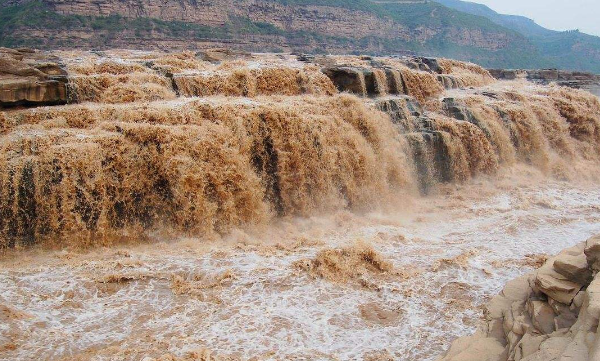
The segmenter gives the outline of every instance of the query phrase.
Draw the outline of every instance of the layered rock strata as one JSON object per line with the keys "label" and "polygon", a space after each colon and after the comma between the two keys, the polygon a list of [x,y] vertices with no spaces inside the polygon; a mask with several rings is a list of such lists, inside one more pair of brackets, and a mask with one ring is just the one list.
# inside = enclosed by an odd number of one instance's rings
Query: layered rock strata
{"label": "layered rock strata", "polygon": [[0,107],[6,107],[22,105],[52,105],[63,104],[67,102],[67,73],[51,57],[30,49],[14,49],[0,48]]}

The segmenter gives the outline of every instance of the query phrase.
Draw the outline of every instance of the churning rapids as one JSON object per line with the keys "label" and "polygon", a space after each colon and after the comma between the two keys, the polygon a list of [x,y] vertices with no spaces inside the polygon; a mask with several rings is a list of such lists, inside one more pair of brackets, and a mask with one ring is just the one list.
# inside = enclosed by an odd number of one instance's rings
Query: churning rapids
{"label": "churning rapids", "polygon": [[480,320],[482,305],[508,281],[542,264],[545,258],[600,231],[600,101],[589,93],[552,86],[544,87],[520,81],[499,83],[480,67],[451,60],[331,57],[304,63],[291,56],[263,54],[211,64],[192,55],[117,51],[104,53],[56,52],[69,73],[70,105],[10,110],[0,114],[0,360],[434,360],[456,337],[472,333]]}

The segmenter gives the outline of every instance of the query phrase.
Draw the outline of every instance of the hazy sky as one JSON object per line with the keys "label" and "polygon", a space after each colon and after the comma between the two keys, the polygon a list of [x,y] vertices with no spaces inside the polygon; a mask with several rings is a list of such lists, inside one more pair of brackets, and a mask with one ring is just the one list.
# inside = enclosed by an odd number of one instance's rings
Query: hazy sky
{"label": "hazy sky", "polygon": [[556,30],[567,30],[578,29],[589,34],[600,35],[600,0],[471,0],[469,1],[485,4],[500,13],[508,14],[521,15],[534,19],[537,23],[545,27]]}

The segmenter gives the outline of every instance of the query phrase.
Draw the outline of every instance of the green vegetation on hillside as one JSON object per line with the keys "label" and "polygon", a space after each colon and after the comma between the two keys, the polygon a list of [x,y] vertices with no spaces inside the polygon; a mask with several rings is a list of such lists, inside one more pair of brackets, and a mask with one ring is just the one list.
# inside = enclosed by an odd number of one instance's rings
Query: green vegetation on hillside
{"label": "green vegetation on hillside", "polygon": [[496,24],[482,17],[472,15],[451,9],[434,2],[429,2],[425,3],[385,3],[381,5],[393,19],[407,26],[412,29],[422,26],[449,27],[458,27],[472,29],[479,29],[483,31],[493,31],[505,33],[511,31]]}
{"label": "green vegetation on hillside", "polygon": [[[528,65],[538,67],[545,66],[545,60],[541,59],[537,50],[526,38],[514,31],[503,27],[483,17],[465,13],[446,7],[435,2],[418,3],[414,2],[405,3],[382,3],[381,5],[394,20],[406,26],[413,31],[418,31],[419,26],[440,30],[438,34],[424,42],[417,43],[416,52],[427,55],[448,57],[460,60],[471,61],[487,67],[523,67]],[[508,46],[503,47],[493,50],[477,47],[476,44],[462,45],[453,40],[449,33],[453,32],[458,33],[462,31],[470,31],[481,32],[482,38],[491,38],[498,35],[508,41]]]}
{"label": "green vegetation on hillside", "polygon": [[525,67],[533,68],[541,66],[570,70],[590,71],[596,73],[600,73],[600,37],[585,34],[578,31],[570,31],[560,32],[547,29],[537,24],[531,19],[521,16],[499,14],[485,5],[459,0],[434,0],[439,3],[459,11],[484,17],[497,24],[515,31],[527,38],[536,48],[541,56],[537,63],[526,63]]}
{"label": "green vegetation on hillside", "polygon": [[[0,0],[0,46],[16,47],[21,46],[57,48],[61,47],[84,46],[92,48],[105,48],[148,39],[201,41],[212,40],[230,42],[235,39],[248,38],[244,46],[247,50],[260,51],[279,51],[284,47],[291,50],[320,53],[337,52],[383,54],[405,54],[409,52],[430,56],[442,56],[475,62],[488,67],[545,67],[553,64],[585,66],[582,62],[563,61],[565,47],[576,47],[582,44],[580,35],[568,43],[562,38],[541,38],[529,39],[486,18],[452,9],[435,2],[375,3],[370,0],[266,0],[294,6],[329,6],[370,13],[378,17],[393,20],[412,33],[415,40],[406,40],[399,36],[395,38],[367,36],[360,39],[334,36],[324,33],[301,31],[287,31],[269,23],[254,22],[246,18],[231,16],[225,26],[208,26],[180,21],[167,21],[150,18],[127,18],[117,15],[103,17],[78,15],[65,15],[56,13],[41,0],[24,1],[16,5],[8,0]],[[595,39],[586,39],[586,47],[600,49]],[[39,30],[52,35],[37,38],[31,30]],[[489,42],[499,38],[497,47],[490,47]],[[472,35],[482,43],[466,41]],[[542,50],[548,56],[541,56],[538,49]],[[92,34],[89,38],[77,34]]]}
{"label": "green vegetation on hillside", "polygon": [[531,37],[531,41],[540,49],[540,51],[552,66],[561,69],[566,69],[586,71],[590,71],[596,73],[600,73],[600,37],[585,34],[578,31],[567,31],[565,32],[557,32],[543,36]]}
{"label": "green vegetation on hillside", "polygon": [[[81,30],[93,30],[96,40],[94,46],[110,45],[110,39],[114,38],[127,31],[132,32],[137,37],[143,38],[148,37],[153,33],[158,33],[171,37],[185,39],[230,39],[244,34],[271,35],[284,35],[283,31],[272,24],[257,22],[253,22],[246,18],[232,17],[229,23],[221,27],[213,27],[178,21],[166,21],[149,18],[137,18],[131,19],[116,15],[103,17],[76,15],[64,15],[53,12],[42,2],[38,0],[14,6],[4,6],[0,0],[0,46],[42,46],[50,39],[29,38],[17,35],[19,29],[54,30],[67,32]],[[68,44],[59,44],[53,46],[68,46]]]}
{"label": "green vegetation on hillside", "polygon": [[386,16],[386,12],[377,4],[369,0],[272,0],[275,2],[288,6],[324,6],[346,8],[346,9],[360,11],[373,13],[380,16]]}

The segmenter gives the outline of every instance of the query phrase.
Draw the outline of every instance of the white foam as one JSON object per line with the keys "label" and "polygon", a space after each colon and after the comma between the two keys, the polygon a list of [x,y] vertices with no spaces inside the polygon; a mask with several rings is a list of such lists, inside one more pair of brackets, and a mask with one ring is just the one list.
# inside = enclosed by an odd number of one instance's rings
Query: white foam
{"label": "white foam", "polygon": [[[239,354],[243,359],[262,355],[265,360],[289,359],[294,356],[315,359],[361,360],[366,352],[387,349],[394,357],[404,360],[432,360],[447,347],[453,338],[474,332],[480,312],[479,306],[489,297],[499,292],[506,282],[530,270],[513,262],[530,254],[555,253],[600,231],[599,217],[600,191],[555,184],[511,193],[502,193],[468,206],[443,209],[423,215],[424,221],[406,220],[399,225],[368,225],[351,232],[327,235],[324,247],[342,246],[360,239],[373,240],[373,247],[399,269],[423,271],[408,280],[400,278],[384,281],[379,292],[353,286],[312,279],[291,267],[295,261],[315,255],[319,247],[306,247],[294,252],[269,254],[257,251],[235,251],[222,258],[211,253],[198,256],[192,253],[170,251],[168,255],[134,254],[131,261],[120,272],[137,272],[154,275],[151,279],[132,281],[116,288],[116,292],[103,291],[95,279],[106,270],[107,260],[83,262],[76,266],[30,266],[25,269],[0,270],[0,301],[32,315],[30,319],[20,320],[16,326],[20,333],[27,336],[16,350],[6,353],[6,360],[54,359],[78,353],[89,348],[118,343],[122,349],[151,349],[152,340],[164,342],[161,351],[181,355],[201,346],[218,353]],[[174,295],[170,288],[170,274],[219,274],[230,269],[236,276],[232,283],[214,292],[222,304],[185,295]],[[370,324],[361,318],[358,306],[369,301],[404,311],[400,323],[387,327]],[[457,266],[443,267],[436,272],[430,268],[437,259],[454,257],[468,250],[476,251],[463,268]],[[469,301],[462,307],[450,290],[459,284],[458,301]],[[402,235],[404,240],[376,241],[382,234],[390,239]],[[534,199],[543,199],[555,207],[536,203]],[[0,339],[9,333],[4,325],[0,330]],[[108,356],[97,356],[96,360],[109,360]],[[64,304],[70,294],[72,304]]]}

